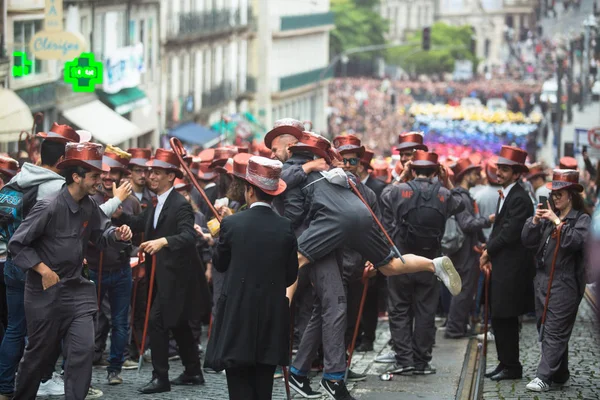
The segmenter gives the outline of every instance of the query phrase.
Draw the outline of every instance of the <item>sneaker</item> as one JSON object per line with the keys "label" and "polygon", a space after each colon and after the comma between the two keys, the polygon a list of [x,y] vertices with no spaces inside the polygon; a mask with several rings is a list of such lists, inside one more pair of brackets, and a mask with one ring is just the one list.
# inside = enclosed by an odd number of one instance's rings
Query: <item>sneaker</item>
{"label": "sneaker", "polygon": [[[495,337],[493,333],[489,332],[487,334],[487,340],[488,342],[493,341],[495,341]],[[478,334],[477,337],[478,341],[482,341],[483,342],[485,335],[485,334],[481,333],[483,334]]]}
{"label": "sneaker", "polygon": [[273,378],[274,379],[280,379],[284,377],[283,370],[281,366],[278,366],[275,371]]}
{"label": "sneaker", "polygon": [[58,373],[53,373],[52,378],[45,382],[41,382],[38,389],[37,394],[38,397],[49,396],[61,396],[65,394],[64,387],[64,382]]}
{"label": "sneaker", "polygon": [[526,389],[531,391],[538,392],[545,392],[550,390],[550,385],[545,382],[541,379],[536,377],[536,378],[526,385]]}
{"label": "sneaker", "polygon": [[208,374],[219,374],[219,372],[218,372],[213,369],[208,367],[204,367],[203,369],[203,373],[204,372]]}
{"label": "sneaker", "polygon": [[333,382],[322,378],[320,386],[324,389],[326,393],[331,399],[336,400],[357,400],[351,396],[346,387],[345,383],[342,381]]}
{"label": "sneaker", "polygon": [[453,296],[457,295],[461,292],[462,286],[462,282],[460,276],[457,272],[452,262],[449,257],[445,256],[433,259],[435,270],[435,274],[443,283],[448,289]]}
{"label": "sneaker", "polygon": [[108,374],[107,378],[109,386],[110,385],[118,385],[123,383],[123,380],[118,371],[109,371]]}
{"label": "sneaker", "polygon": [[367,376],[368,375],[364,374],[357,373],[349,369],[348,372],[347,377],[347,381],[350,382],[357,382],[366,380]]}
{"label": "sneaker", "polygon": [[170,361],[175,361],[180,359],[180,358],[179,354],[172,354],[174,355],[170,355],[168,359]]}
{"label": "sneaker", "polygon": [[138,362],[136,362],[130,359],[126,359],[128,360],[125,360],[122,366],[122,369],[125,370],[133,370],[138,368]]}
{"label": "sneaker", "polygon": [[374,359],[374,362],[379,363],[396,363],[396,361],[395,352],[389,352],[379,356]]}
{"label": "sneaker", "polygon": [[369,341],[365,340],[363,340],[355,349],[356,352],[366,352],[373,351],[373,343]]}
{"label": "sneaker", "polygon": [[395,363],[386,369],[386,373],[393,374],[409,374],[411,373],[416,369],[412,366],[403,366],[397,363]]}
{"label": "sneaker", "polygon": [[85,399],[86,400],[90,400],[99,398],[103,396],[103,392],[101,390],[97,389],[94,388],[90,386],[88,393]]}
{"label": "sneaker", "polygon": [[415,368],[413,372],[413,375],[425,375],[436,374],[437,371],[435,367],[428,363],[425,367],[419,368]]}
{"label": "sneaker", "polygon": [[151,355],[151,351],[152,350],[148,349],[144,352],[143,356],[143,360],[146,362],[151,363],[152,360]]}
{"label": "sneaker", "polygon": [[105,359],[101,359],[97,361],[94,361],[92,366],[100,368],[105,368],[109,366],[111,364]]}
{"label": "sneaker", "polygon": [[290,372],[289,381],[289,386],[294,390],[301,396],[308,399],[317,399],[322,397],[322,393],[313,391],[310,386],[310,382],[309,378],[305,376],[301,376],[291,373]]}

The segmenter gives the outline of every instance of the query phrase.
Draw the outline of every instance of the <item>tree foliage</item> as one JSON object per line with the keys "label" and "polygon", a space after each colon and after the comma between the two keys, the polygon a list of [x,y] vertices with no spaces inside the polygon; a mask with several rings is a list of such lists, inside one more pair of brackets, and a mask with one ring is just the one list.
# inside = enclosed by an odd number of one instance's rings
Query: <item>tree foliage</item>
{"label": "tree foliage", "polygon": [[[383,19],[376,8],[380,0],[331,0],[331,9],[335,15],[335,29],[331,31],[330,40],[330,56],[334,56],[341,53],[346,50],[353,48],[385,43],[385,34],[388,28],[387,20]],[[364,59],[372,59],[377,53],[375,52],[357,54],[353,57]],[[378,54],[383,55],[383,51]]]}
{"label": "tree foliage", "polygon": [[473,32],[470,26],[453,26],[438,22],[431,26],[431,50],[425,51],[421,50],[422,40],[422,31],[416,32],[409,37],[406,45],[396,48],[392,48],[387,51],[387,62],[401,67],[406,71],[410,73],[421,74],[437,74],[454,71],[455,60],[471,60],[476,69],[477,59],[471,50]]}

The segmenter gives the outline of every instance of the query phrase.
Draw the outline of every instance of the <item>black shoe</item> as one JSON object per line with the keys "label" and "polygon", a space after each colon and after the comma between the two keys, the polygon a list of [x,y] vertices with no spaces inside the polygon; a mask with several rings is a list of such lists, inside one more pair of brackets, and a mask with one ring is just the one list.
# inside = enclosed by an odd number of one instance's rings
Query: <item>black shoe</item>
{"label": "black shoe", "polygon": [[153,394],[157,393],[170,392],[171,388],[169,381],[165,380],[161,380],[155,377],[147,384],[137,391],[143,394]]}
{"label": "black shoe", "polygon": [[313,391],[310,386],[310,382],[309,378],[305,376],[301,376],[291,373],[290,372],[289,381],[289,386],[293,389],[304,398],[313,399],[317,399],[322,397],[321,393]]}
{"label": "black shoe", "polygon": [[437,371],[435,367],[429,363],[425,366],[416,366],[413,372],[413,375],[425,375],[436,374]]}
{"label": "black shoe", "polygon": [[346,387],[345,383],[342,381],[333,382],[322,378],[320,385],[325,391],[329,396],[331,398],[337,400],[357,400],[351,396]]}
{"label": "black shoe", "polygon": [[364,352],[373,351],[373,344],[374,343],[363,340],[355,349],[356,352]]}
{"label": "black shoe", "polygon": [[522,377],[522,370],[517,370],[503,369],[502,371],[495,375],[491,377],[492,382],[493,381],[512,380],[521,379]]}
{"label": "black shoe", "polygon": [[483,375],[487,378],[490,378],[504,370],[504,366],[500,364],[492,371],[488,372],[487,372]]}
{"label": "black shoe", "polygon": [[365,374],[360,374],[353,371],[349,369],[348,371],[347,380],[347,381],[351,382],[355,382],[364,381],[367,377],[367,375]]}
{"label": "black shoe", "polygon": [[201,372],[197,375],[187,375],[185,372],[181,374],[175,379],[170,382],[173,385],[202,385],[206,382]]}
{"label": "black shoe", "polygon": [[386,373],[393,374],[412,374],[415,369],[413,366],[403,366],[397,363],[395,363],[386,369]]}

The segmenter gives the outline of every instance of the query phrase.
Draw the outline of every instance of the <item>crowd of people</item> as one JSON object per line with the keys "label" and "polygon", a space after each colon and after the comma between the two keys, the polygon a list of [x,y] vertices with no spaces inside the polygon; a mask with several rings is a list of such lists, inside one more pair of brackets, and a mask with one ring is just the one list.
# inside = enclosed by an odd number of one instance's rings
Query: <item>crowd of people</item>
{"label": "crowd of people", "polygon": [[[526,389],[538,392],[569,382],[568,341],[588,277],[583,255],[591,221],[576,160],[566,157],[552,172],[540,165],[526,165],[527,152],[515,146],[503,146],[496,157],[469,156],[442,162],[418,131],[395,136],[393,165],[379,158],[354,134],[337,135],[332,141],[306,130],[304,123],[290,118],[276,121],[255,156],[245,147],[229,146],[203,150],[193,158],[181,149],[124,149],[96,144],[67,125],[54,124],[49,132],[41,134],[40,165],[0,158],[0,172],[6,184],[0,192],[0,248],[3,258],[2,308],[8,309],[1,322],[6,327],[0,350],[0,396],[1,400],[64,394],[67,400],[99,398],[103,393],[90,386],[93,366],[106,366],[108,385],[126,384],[121,370],[137,368],[144,358],[152,364],[152,377],[138,392],[148,395],[166,392],[179,385],[204,386],[204,373],[226,372],[230,399],[271,399],[274,378],[284,376],[288,388],[307,398],[353,399],[345,382],[365,380],[366,376],[350,369],[353,351],[372,352],[379,314],[388,312],[393,352],[376,357],[376,362],[389,364],[388,374],[435,375],[434,353],[437,310],[446,308],[445,338],[456,339],[479,333],[482,305],[489,303],[499,365],[485,376],[498,381],[523,377],[519,354],[519,316],[535,311],[542,341],[540,366]],[[169,379],[169,359],[176,354],[186,369],[177,378]],[[203,365],[201,331],[210,319],[209,336]],[[324,372],[317,391],[309,376],[314,369]],[[481,280],[489,280],[491,291],[488,301],[482,298]],[[105,357],[108,334],[111,347]]]}

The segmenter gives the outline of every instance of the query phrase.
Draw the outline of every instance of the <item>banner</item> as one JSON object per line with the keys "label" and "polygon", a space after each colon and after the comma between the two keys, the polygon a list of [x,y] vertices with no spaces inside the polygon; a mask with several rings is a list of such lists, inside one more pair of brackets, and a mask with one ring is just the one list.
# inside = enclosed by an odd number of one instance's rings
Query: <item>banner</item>
{"label": "banner", "polygon": [[121,89],[136,87],[141,83],[141,74],[145,72],[143,44],[139,42],[137,45],[120,48],[108,54],[104,62],[104,72],[103,91],[110,94],[118,93]]}

